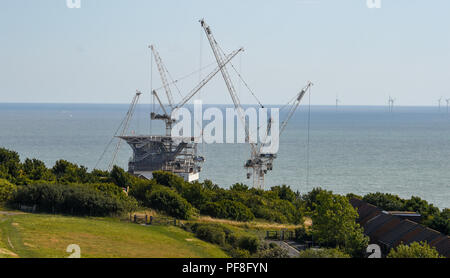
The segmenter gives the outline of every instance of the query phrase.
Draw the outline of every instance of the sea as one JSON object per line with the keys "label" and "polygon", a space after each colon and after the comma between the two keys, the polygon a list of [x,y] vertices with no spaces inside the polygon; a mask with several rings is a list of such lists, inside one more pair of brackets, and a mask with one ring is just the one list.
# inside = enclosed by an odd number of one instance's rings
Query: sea
{"label": "sea", "polygon": [[[341,194],[352,193],[363,195],[372,192],[382,192],[396,194],[403,198],[418,196],[441,208],[450,208],[450,115],[445,107],[394,107],[391,112],[387,106],[301,106],[289,122],[280,139],[279,151],[272,170],[265,177],[266,188],[277,185],[288,185],[302,193],[306,193],[317,186]],[[17,151],[23,160],[27,158],[38,158],[51,168],[57,160],[64,159],[90,168],[106,169],[112,159],[114,147],[119,139],[112,139],[129,108],[129,104],[34,104],[0,103],[0,146]],[[251,186],[253,181],[248,179],[243,165],[250,156],[250,145],[245,144],[198,144],[198,150],[206,158],[200,175],[201,180],[209,179],[225,189],[235,183],[244,183]],[[150,121],[149,114],[154,105],[138,104],[126,134],[163,134],[164,130],[161,122]],[[132,154],[131,148],[123,141],[114,163],[126,169],[128,161]],[[285,117],[287,112],[280,111],[280,121]],[[228,107],[220,104],[220,109]]]}

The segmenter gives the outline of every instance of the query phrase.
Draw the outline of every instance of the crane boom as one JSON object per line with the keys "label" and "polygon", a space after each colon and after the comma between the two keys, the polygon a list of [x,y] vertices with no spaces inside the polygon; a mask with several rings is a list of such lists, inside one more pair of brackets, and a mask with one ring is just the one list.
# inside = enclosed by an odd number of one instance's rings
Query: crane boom
{"label": "crane boom", "polygon": [[176,105],[174,109],[180,108],[181,107],[185,104],[203,87],[224,67],[227,64],[240,52],[243,51],[243,47],[239,49],[234,51],[226,57],[226,58],[223,64],[219,66],[202,80],[194,89],[192,89],[190,93],[184,97],[182,101],[177,105]]}
{"label": "crane boom", "polygon": [[311,86],[313,86],[313,83],[309,81],[307,85],[299,92],[295,100],[293,105],[291,107],[286,118],[281,124],[279,133],[280,137],[284,130],[287,125],[288,121],[290,120],[300,104],[301,101],[306,92],[310,89]]}
{"label": "crane boom", "polygon": [[151,50],[154,56],[157,66],[158,70],[160,74],[162,83],[166,93],[170,107],[173,108],[173,102],[174,104],[173,98],[167,78],[166,73],[167,72],[168,72],[159,54],[153,45],[148,46]]}
{"label": "crane boom", "polygon": [[[217,62],[226,85],[233,102],[239,118],[242,123],[245,130],[246,141],[249,140],[249,131],[245,119],[245,115],[238,96],[232,83],[231,79],[227,70],[225,64],[224,58],[214,37],[212,33],[210,28],[202,18],[200,22],[204,30],[209,42],[214,55]],[[256,152],[256,148],[255,143],[249,142],[252,150],[252,154]]]}

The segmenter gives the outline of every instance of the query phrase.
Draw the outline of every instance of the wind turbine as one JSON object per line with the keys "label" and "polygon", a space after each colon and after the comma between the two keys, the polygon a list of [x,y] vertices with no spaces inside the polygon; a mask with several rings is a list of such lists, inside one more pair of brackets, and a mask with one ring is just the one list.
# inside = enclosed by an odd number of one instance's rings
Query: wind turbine
{"label": "wind turbine", "polygon": [[389,112],[393,112],[393,110],[395,99],[393,99],[390,95],[389,98],[388,102],[389,106]]}
{"label": "wind turbine", "polygon": [[441,107],[442,95],[438,100],[438,106],[440,112]]}
{"label": "wind turbine", "polygon": [[449,113],[449,105],[450,99],[445,99],[446,102],[447,114]]}
{"label": "wind turbine", "polygon": [[339,100],[337,93],[336,95],[335,103],[336,109],[337,112],[338,108],[338,104],[340,103],[340,98]]}

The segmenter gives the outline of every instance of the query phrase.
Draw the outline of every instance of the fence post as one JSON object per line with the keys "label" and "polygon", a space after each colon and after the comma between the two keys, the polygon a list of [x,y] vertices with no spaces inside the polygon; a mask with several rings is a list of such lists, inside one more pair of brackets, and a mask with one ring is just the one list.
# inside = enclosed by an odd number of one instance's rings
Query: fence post
{"label": "fence post", "polygon": [[137,221],[137,215],[135,213],[134,218],[134,223],[138,222]]}
{"label": "fence post", "polygon": [[174,220],[174,226],[178,225],[175,223],[177,223],[177,219],[175,217]]}
{"label": "fence post", "polygon": [[145,224],[148,224],[148,216],[146,213],[145,218]]}
{"label": "fence post", "polygon": [[150,216],[150,226],[152,224],[153,220],[153,216]]}

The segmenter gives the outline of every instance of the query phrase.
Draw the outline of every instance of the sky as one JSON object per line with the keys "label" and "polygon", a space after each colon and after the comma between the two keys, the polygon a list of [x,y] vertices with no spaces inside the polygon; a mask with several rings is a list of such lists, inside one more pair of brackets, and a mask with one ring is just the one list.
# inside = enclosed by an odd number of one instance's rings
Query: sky
{"label": "sky", "polygon": [[[150,88],[159,88],[161,84],[155,63],[151,71],[151,53],[147,45],[154,44],[174,80],[193,72],[189,78],[181,80],[172,90],[176,102],[191,89],[214,67],[209,67],[198,72],[200,68],[213,64],[214,57],[198,20],[204,18],[210,26],[217,41],[226,53],[244,46],[245,51],[234,58],[232,63],[261,102],[265,104],[285,104],[310,80],[315,84],[311,92],[311,104],[316,105],[334,105],[337,95],[342,105],[387,105],[389,95],[395,98],[397,105],[426,106],[437,105],[439,97],[450,98],[450,1],[446,0],[381,0],[381,8],[368,8],[366,0],[230,0],[224,1],[202,0],[166,0],[162,1],[136,0],[81,0],[81,9],[68,9],[65,0],[2,0],[0,4],[0,102],[103,103],[130,103],[137,88],[144,93],[142,103],[151,102]],[[232,103],[221,75],[217,75],[198,95],[206,103]],[[243,105],[257,102],[234,73],[232,78]]]}

